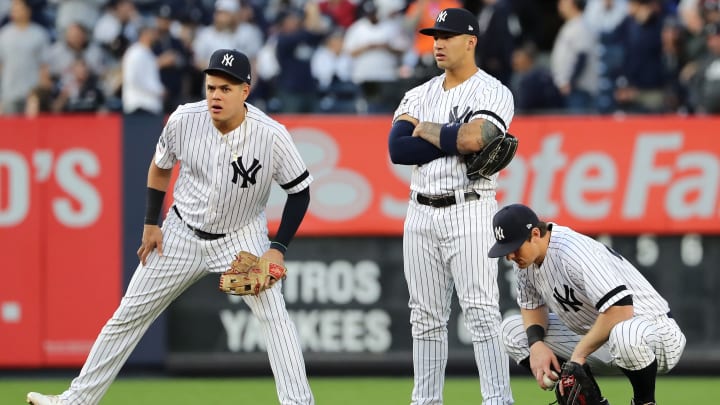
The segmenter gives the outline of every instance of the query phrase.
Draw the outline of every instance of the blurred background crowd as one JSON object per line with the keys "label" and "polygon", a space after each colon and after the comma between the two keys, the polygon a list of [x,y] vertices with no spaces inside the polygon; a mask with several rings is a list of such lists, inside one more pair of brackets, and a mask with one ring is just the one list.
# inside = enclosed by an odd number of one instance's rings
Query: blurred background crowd
{"label": "blurred background crowd", "polygon": [[215,48],[236,48],[250,56],[254,73],[250,102],[271,113],[326,113],[391,114],[406,90],[439,73],[433,60],[433,38],[416,34],[418,28],[431,26],[441,8],[464,7],[477,14],[481,33],[476,55],[477,64],[512,89],[518,114],[656,114],[711,114],[720,113],[720,0],[353,0],[0,0],[0,107],[3,114],[34,116],[40,114],[86,112],[119,112],[139,114],[167,114],[180,104],[204,98],[202,71]]}

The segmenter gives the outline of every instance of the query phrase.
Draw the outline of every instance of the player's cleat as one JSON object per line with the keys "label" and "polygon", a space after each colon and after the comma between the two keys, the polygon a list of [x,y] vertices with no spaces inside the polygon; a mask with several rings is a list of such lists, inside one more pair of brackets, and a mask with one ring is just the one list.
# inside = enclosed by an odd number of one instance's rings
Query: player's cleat
{"label": "player's cleat", "polygon": [[609,401],[605,398],[603,398],[600,402],[601,405],[610,405]]}
{"label": "player's cleat", "polygon": [[29,392],[26,399],[28,404],[35,405],[67,405],[65,401],[61,400],[59,396],[53,395],[44,395],[39,393],[33,392]]}
{"label": "player's cleat", "polygon": [[638,403],[636,403],[634,399],[631,399],[631,401],[630,405],[656,405],[656,402]]}

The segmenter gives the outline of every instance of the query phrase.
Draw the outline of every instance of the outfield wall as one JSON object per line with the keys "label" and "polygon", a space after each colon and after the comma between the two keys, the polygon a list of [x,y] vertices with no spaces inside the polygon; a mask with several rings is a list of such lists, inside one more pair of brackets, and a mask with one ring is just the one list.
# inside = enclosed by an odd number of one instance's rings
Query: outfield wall
{"label": "outfield wall", "polygon": [[[135,253],[141,236],[146,172],[162,122],[149,117],[44,117],[35,120],[0,118],[0,253],[6,264],[0,275],[0,368],[75,367],[81,365],[97,332],[114,309],[137,263]],[[717,118],[646,117],[617,119],[597,117],[517,117],[510,129],[521,141],[517,157],[500,175],[499,203],[524,202],[534,207],[541,217],[567,225],[600,238],[633,261],[670,302],[673,313],[689,338],[682,368],[720,368],[720,306],[715,294],[720,288],[717,272],[720,252],[720,142]],[[387,135],[391,117],[325,116],[284,116],[279,119],[287,125],[314,176],[311,208],[287,257],[290,274],[284,286],[289,309],[298,323],[310,368],[349,370],[410,370],[411,347],[405,284],[402,273],[401,231],[407,200],[410,169],[392,165],[387,155]],[[263,340],[243,304],[216,292],[214,278],[208,277],[186,292],[152,328],[128,362],[137,365],[165,365],[172,370],[189,372],[211,366],[229,370],[267,369]],[[472,368],[472,352],[455,302],[455,314],[449,326],[451,341],[451,366]],[[514,312],[513,281],[508,263],[500,262],[501,307],[504,313]],[[267,212],[271,229],[277,228],[284,200],[283,192],[275,188]]]}

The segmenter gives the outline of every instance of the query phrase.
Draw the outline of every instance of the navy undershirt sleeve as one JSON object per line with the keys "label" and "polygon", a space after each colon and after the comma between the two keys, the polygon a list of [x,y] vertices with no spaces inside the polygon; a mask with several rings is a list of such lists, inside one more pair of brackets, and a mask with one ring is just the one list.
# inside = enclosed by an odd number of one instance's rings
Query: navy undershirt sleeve
{"label": "navy undershirt sleeve", "polygon": [[448,155],[443,151],[421,138],[411,136],[415,126],[411,122],[404,120],[397,120],[393,125],[389,135],[389,152],[392,162],[396,164],[411,165],[419,165],[427,163],[440,157]]}
{"label": "navy undershirt sleeve", "polygon": [[283,211],[280,224],[274,241],[276,241],[287,247],[298,229],[306,213],[310,200],[310,195],[309,186],[300,192],[288,195]]}

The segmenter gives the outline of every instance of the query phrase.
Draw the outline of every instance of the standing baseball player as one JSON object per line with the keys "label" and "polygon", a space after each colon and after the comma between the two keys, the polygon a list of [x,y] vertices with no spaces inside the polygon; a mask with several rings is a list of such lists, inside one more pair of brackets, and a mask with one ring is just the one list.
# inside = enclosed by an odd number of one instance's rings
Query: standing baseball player
{"label": "standing baseball player", "polygon": [[475,65],[474,53],[478,38],[478,20],[471,12],[460,8],[447,8],[440,12],[433,27],[422,29],[419,33],[434,37],[434,54],[437,66],[445,72],[408,91],[395,112],[389,139],[389,153],[394,164],[413,165],[410,199],[403,237],[404,272],[409,289],[413,345],[414,385],[411,404],[441,404],[448,353],[448,326],[453,288],[457,292],[465,323],[472,339],[475,357],[479,372],[483,404],[513,404],[509,380],[509,358],[503,351],[499,336],[500,322],[497,260],[485,256],[493,240],[490,223],[497,206],[495,195],[497,175],[472,179],[468,177],[464,155],[475,153],[497,138],[504,137],[513,116],[513,100],[510,90]]}
{"label": "standing baseball player", "polygon": [[561,370],[561,364],[566,360],[601,374],[623,371],[632,384],[634,396],[631,405],[655,404],[655,390],[656,374],[668,372],[677,364],[685,347],[686,339],[670,312],[668,304],[632,264],[612,249],[569,228],[541,221],[529,207],[519,204],[503,207],[494,217],[492,225],[497,243],[489,250],[488,257],[504,257],[513,261],[518,283],[517,301],[522,315],[509,316],[502,324],[503,342],[509,355],[520,364],[530,369],[542,388],[549,388],[543,378]]}
{"label": "standing baseball player", "polygon": [[[100,333],[78,377],[73,380],[69,389],[56,397],[29,392],[26,400],[33,405],[66,404],[97,404],[103,396],[140,339],[157,316],[186,289],[209,273],[223,273],[239,251],[247,251],[276,263],[284,263],[284,253],[305,215],[310,200],[309,187],[312,179],[287,130],[255,107],[245,102],[250,92],[251,75],[249,59],[237,50],[221,49],[213,53],[205,73],[206,100],[180,106],[170,117],[158,141],[155,154],[149,168],[147,206],[142,244],[138,250],[140,261],[119,307]],[[267,350],[281,404],[313,404],[314,400],[308,383],[304,361],[296,329],[288,314],[279,285],[271,289],[273,282],[269,278],[262,293],[242,297],[258,319],[267,340]],[[269,241],[265,210],[273,180],[289,194],[275,240]],[[157,226],[165,193],[170,182],[172,169],[180,161],[180,170],[174,189],[174,202],[161,228]]]}

